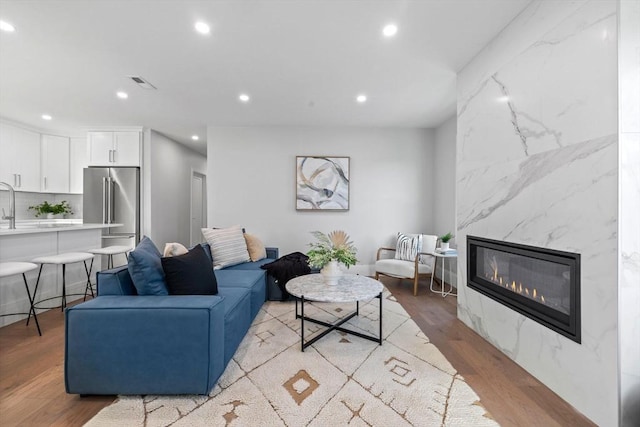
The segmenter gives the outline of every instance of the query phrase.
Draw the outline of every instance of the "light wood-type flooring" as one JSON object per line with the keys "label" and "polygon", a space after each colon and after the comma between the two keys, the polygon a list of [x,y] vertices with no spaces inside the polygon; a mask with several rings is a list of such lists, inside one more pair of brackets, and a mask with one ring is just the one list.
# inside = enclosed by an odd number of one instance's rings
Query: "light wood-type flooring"
{"label": "light wood-type flooring", "polygon": [[[502,426],[589,426],[593,424],[542,384],[471,330],[456,318],[455,296],[444,297],[428,292],[428,282],[421,283],[418,297],[412,295],[412,282],[389,279],[382,280],[424,332],[480,396],[482,403]],[[63,375],[64,339],[64,316],[59,310],[51,310],[38,315],[44,336],[38,337],[34,324],[28,327],[21,321],[0,329],[0,425],[4,427],[15,426],[80,426],[113,401],[115,396],[82,397],[65,394]]]}

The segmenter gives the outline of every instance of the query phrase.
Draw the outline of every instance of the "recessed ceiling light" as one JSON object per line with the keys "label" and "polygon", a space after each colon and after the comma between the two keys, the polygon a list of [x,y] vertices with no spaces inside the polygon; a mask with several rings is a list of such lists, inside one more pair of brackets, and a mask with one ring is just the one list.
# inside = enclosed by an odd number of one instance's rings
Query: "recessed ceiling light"
{"label": "recessed ceiling light", "polygon": [[42,119],[47,120],[47,121],[52,120],[52,116],[48,114],[44,114],[40,117],[42,117]]}
{"label": "recessed ceiling light", "polygon": [[510,101],[510,97],[508,96],[502,96],[497,98],[498,101],[501,102],[505,103]]}
{"label": "recessed ceiling light", "polygon": [[197,22],[196,21],[195,27],[196,31],[202,34],[209,34],[210,32],[210,26],[207,24],[201,21]]}
{"label": "recessed ceiling light", "polygon": [[127,93],[122,91],[118,91],[116,94],[118,98],[122,99],[126,99],[128,98],[128,94]]}
{"label": "recessed ceiling light", "polygon": [[383,35],[386,37],[391,37],[395,36],[398,30],[398,27],[394,24],[387,24],[383,29]]}
{"label": "recessed ceiling light", "polygon": [[191,138],[192,140],[197,141],[199,140],[199,136],[197,135],[192,135]]}
{"label": "recessed ceiling light", "polygon": [[249,101],[250,100],[250,96],[246,94],[240,94],[238,98],[240,101],[245,103]]}
{"label": "recessed ceiling light", "polygon": [[15,31],[15,27],[11,24],[5,21],[0,20],[0,30],[7,32],[13,32]]}
{"label": "recessed ceiling light", "polygon": [[363,94],[361,94],[356,97],[356,101],[359,103],[365,103],[367,100],[367,96]]}

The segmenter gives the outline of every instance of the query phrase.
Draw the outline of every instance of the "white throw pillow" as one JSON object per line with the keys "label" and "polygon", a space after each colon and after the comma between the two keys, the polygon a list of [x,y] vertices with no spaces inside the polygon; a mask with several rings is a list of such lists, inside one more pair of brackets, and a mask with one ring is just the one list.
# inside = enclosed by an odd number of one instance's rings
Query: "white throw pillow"
{"label": "white throw pillow", "polygon": [[232,227],[217,229],[211,229],[205,228],[201,229],[204,237],[209,245],[210,245],[214,269],[218,269],[250,261],[250,257],[248,252],[246,243],[241,226],[237,225]]}
{"label": "white throw pillow", "polygon": [[415,261],[416,255],[422,251],[422,234],[410,234],[398,233],[396,248],[395,259],[410,261]]}
{"label": "white throw pillow", "polygon": [[166,243],[164,248],[163,257],[170,257],[182,255],[188,253],[188,249],[183,245],[179,243],[175,242],[171,243]]}

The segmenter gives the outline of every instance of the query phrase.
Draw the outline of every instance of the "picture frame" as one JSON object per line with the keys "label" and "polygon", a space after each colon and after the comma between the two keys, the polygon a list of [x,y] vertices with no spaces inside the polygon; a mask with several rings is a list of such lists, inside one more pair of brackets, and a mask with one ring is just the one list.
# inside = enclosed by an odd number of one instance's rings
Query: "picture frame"
{"label": "picture frame", "polygon": [[350,200],[350,157],[340,156],[296,156],[296,210],[301,211],[348,211]]}

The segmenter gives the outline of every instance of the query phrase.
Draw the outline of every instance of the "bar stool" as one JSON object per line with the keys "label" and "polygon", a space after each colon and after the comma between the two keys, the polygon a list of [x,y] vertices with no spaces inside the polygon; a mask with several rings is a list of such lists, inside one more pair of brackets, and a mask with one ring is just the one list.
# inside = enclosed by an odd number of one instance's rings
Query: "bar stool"
{"label": "bar stool", "polygon": [[[39,335],[42,336],[41,331],[34,307],[35,289],[34,292],[34,296],[31,295],[25,274],[27,272],[36,269],[38,265],[28,262],[2,262],[0,265],[0,278],[20,274],[22,274],[26,291],[30,305],[30,309],[28,315],[30,319],[32,311]],[[2,316],[18,315],[27,314],[25,313],[12,313],[8,314],[3,314]],[[28,318],[27,323],[28,324]]]}
{"label": "bar stool", "polygon": [[[134,249],[129,246],[110,246],[106,247],[93,249],[86,251],[95,255],[107,255],[108,257],[107,269],[113,268],[113,256],[119,254],[124,254],[128,262],[128,252]],[[93,264],[93,260],[92,259],[91,268]]]}
{"label": "bar stool", "polygon": [[[61,312],[66,308],[66,265],[74,263],[83,262],[86,274],[87,274],[87,284],[90,285],[90,273],[86,261],[93,258],[92,254],[84,252],[69,252],[55,255],[39,257],[32,260],[35,263],[40,264],[40,267],[33,298],[35,302],[36,295],[38,288],[43,267],[45,264],[62,265],[62,271],[63,287],[62,291]],[[36,304],[59,297],[58,296],[39,301],[34,303],[34,309]],[[44,308],[58,308],[56,307],[41,307]],[[78,296],[82,294],[74,294]],[[27,325],[29,320],[28,318]]]}
{"label": "bar stool", "polygon": [[[107,265],[107,269],[113,268],[113,256],[119,254],[124,254],[127,261],[128,261],[128,252],[134,249],[130,246],[118,245],[111,246],[100,248],[90,249],[86,252],[96,255],[104,255],[108,256]],[[85,291],[84,299],[86,300],[87,292],[91,291],[92,298],[94,295],[95,297],[92,285],[88,282]],[[94,260],[92,258],[89,270],[89,275],[91,274],[93,266]]]}

